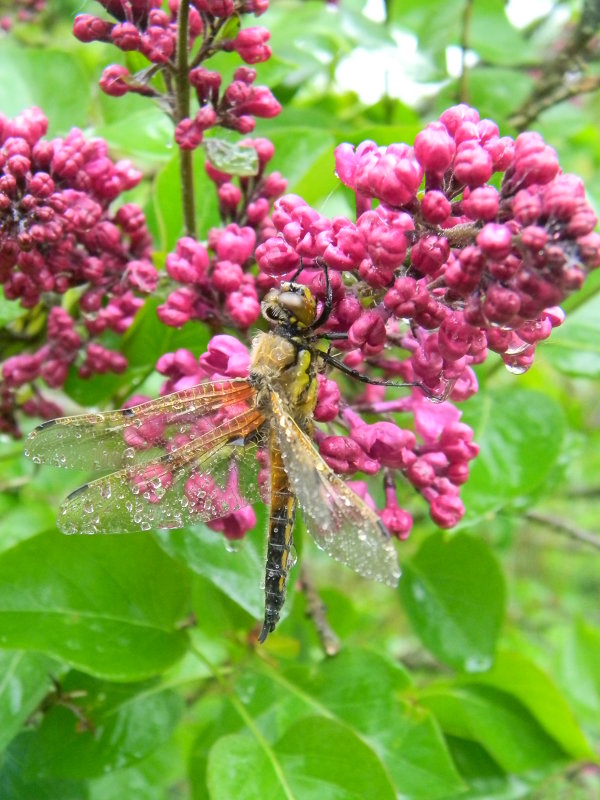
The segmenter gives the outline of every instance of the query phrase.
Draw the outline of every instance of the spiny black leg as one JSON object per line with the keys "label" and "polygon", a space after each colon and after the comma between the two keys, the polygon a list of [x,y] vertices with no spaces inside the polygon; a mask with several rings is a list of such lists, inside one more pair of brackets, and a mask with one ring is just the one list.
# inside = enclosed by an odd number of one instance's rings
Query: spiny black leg
{"label": "spiny black leg", "polygon": [[331,314],[333,303],[333,293],[331,284],[329,278],[327,265],[324,262],[318,261],[322,267],[325,278],[326,286],[326,300],[320,315],[311,325],[306,328],[306,330],[314,330],[322,326],[328,319]]}
{"label": "spiny black leg", "polygon": [[444,395],[440,397],[434,393],[420,382],[398,382],[382,379],[371,378],[344,364],[328,354],[324,352],[319,352],[318,355],[328,364],[359,381],[367,384],[401,388],[414,387],[421,389],[428,397],[439,402],[447,398]]}

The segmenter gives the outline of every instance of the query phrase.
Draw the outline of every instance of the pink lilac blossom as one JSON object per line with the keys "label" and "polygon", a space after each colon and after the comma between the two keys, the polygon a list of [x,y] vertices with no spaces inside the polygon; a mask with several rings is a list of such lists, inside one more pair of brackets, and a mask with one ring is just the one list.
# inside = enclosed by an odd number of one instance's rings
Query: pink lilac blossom
{"label": "pink lilac blossom", "polygon": [[[346,379],[338,397],[331,389],[336,370],[320,378],[316,418],[347,428],[330,436],[317,428],[314,437],[322,455],[333,469],[345,475],[383,473],[386,490],[382,518],[391,531],[403,539],[410,529],[410,516],[398,504],[399,477],[409,484],[428,502],[432,519],[441,527],[455,526],[465,512],[458,494],[478,449],[452,401],[462,401],[478,391],[473,366],[485,360],[490,350],[498,352],[508,369],[519,374],[530,368],[536,347],[565,317],[557,305],[581,286],[587,272],[600,264],[600,236],[593,231],[597,221],[578,177],[561,173],[555,151],[536,133],[521,133],[515,140],[502,136],[491,120],[481,120],[476,110],[461,104],[449,109],[417,135],[413,148],[404,143],[381,147],[367,140],[356,147],[344,143],[336,149],[336,171],[341,181],[356,193],[357,220],[324,217],[298,196],[288,194],[276,201],[271,221],[277,233],[256,247],[260,286],[275,285],[303,268],[297,280],[309,286],[322,307],[326,297],[323,270],[328,266],[334,305],[322,332],[346,337],[333,342],[346,367],[356,369],[362,377],[402,381],[414,386],[409,397],[385,400],[386,388],[370,386],[361,397]],[[416,437],[399,427],[386,417],[392,412],[412,413]],[[365,423],[363,414],[386,415],[385,421]],[[488,183],[496,173],[504,173],[498,187]]]}
{"label": "pink lilac blossom", "polygon": [[[81,377],[109,371],[121,372],[127,367],[124,356],[92,340],[108,329],[122,334],[130,325],[145,296],[157,287],[158,274],[150,260],[151,242],[144,215],[138,207],[129,203],[113,208],[117,196],[138,184],[142,175],[127,161],[113,162],[108,155],[106,143],[100,139],[88,139],[75,128],[64,138],[44,140],[48,122],[40,109],[32,108],[13,119],[0,117],[0,279],[6,299],[19,301],[23,311],[31,309],[41,325],[45,324],[45,342],[24,352],[22,344],[2,362],[2,410],[0,430],[18,434],[15,412],[17,405],[27,413],[55,416],[56,407],[40,394],[40,382],[52,388],[62,387],[71,366],[77,367]],[[69,311],[61,307],[62,295],[75,289],[78,302],[69,304]]]}
{"label": "pink lilac blossom", "polygon": [[269,140],[262,138],[242,140],[239,145],[254,148],[258,158],[258,171],[255,176],[237,177],[218,171],[207,161],[205,165],[207,174],[215,184],[223,226],[209,230],[206,246],[190,237],[184,237],[178,241],[175,252],[167,255],[166,270],[172,281],[165,302],[158,307],[159,318],[166,325],[179,328],[187,322],[201,320],[213,325],[228,325],[244,330],[252,326],[260,316],[260,297],[269,287],[254,271],[256,245],[275,232],[269,215],[272,202],[285,190],[286,182],[278,172],[266,173],[267,166],[274,154],[274,147]]}
{"label": "pink lilac blossom", "polygon": [[88,13],[76,15],[73,27],[75,37],[85,43],[96,41],[111,43],[121,50],[140,52],[155,68],[150,72],[133,74],[124,66],[116,64],[107,65],[99,82],[102,91],[116,98],[130,92],[158,99],[176,122],[175,139],[181,149],[193,150],[201,144],[206,130],[219,125],[246,135],[255,128],[255,118],[272,118],[280,113],[281,107],[267,86],[254,85],[257,73],[252,67],[242,66],[237,69],[230,84],[222,88],[222,76],[202,65],[218,52],[234,52],[247,64],[263,63],[271,57],[270,33],[265,27],[255,26],[242,29],[232,38],[222,35],[223,28],[231,18],[247,14],[259,16],[268,9],[268,0],[193,0],[188,9],[189,82],[198,102],[198,110],[193,117],[180,115],[175,95],[163,90],[156,77],[163,69],[169,72],[169,79],[178,68],[176,52],[179,17],[179,0],[170,0],[167,11],[162,9],[160,0],[136,0],[128,4],[118,0],[98,0],[115,21],[107,20]]}

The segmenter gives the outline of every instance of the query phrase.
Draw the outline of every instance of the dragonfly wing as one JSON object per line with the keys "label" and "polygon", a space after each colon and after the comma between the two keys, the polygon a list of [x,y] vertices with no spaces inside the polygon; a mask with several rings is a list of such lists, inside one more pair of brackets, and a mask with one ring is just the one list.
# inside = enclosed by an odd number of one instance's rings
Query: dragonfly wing
{"label": "dragonfly wing", "polygon": [[96,470],[115,469],[153,461],[168,450],[174,441],[180,445],[219,423],[236,412],[239,403],[240,409],[251,405],[254,391],[246,380],[224,380],[204,383],[127,409],[61,418],[43,423],[30,433],[26,441],[25,454],[37,463],[47,463],[60,467]]}
{"label": "dragonfly wing", "polygon": [[59,528],[65,533],[117,533],[176,528],[220,518],[260,499],[257,480],[259,471],[258,450],[264,446],[261,428],[265,420],[258,411],[252,410],[243,413],[168,454],[148,463],[125,468],[89,483],[72,493],[62,506],[58,521]]}
{"label": "dragonfly wing", "polygon": [[273,392],[272,400],[279,445],[290,484],[300,504],[307,527],[317,544],[332,557],[367,578],[396,586],[400,576],[396,552],[389,535],[376,513],[331,470],[315,450],[311,440],[284,409],[278,396]]}

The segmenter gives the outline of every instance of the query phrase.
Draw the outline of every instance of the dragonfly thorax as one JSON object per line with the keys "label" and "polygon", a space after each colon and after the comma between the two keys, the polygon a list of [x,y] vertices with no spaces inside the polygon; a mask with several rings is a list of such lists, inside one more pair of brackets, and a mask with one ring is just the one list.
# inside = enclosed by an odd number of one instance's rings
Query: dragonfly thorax
{"label": "dragonfly thorax", "polygon": [[272,392],[276,392],[284,402],[289,412],[302,424],[311,418],[316,404],[317,394],[317,363],[312,348],[305,346],[301,337],[287,337],[274,332],[258,334],[253,340],[249,381],[257,391],[257,406],[263,410],[270,410]]}

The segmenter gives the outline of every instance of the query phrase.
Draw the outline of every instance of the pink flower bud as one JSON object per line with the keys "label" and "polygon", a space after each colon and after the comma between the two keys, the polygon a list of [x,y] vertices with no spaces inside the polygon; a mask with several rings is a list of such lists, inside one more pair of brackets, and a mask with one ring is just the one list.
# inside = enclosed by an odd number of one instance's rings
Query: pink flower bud
{"label": "pink flower bud", "polygon": [[540,196],[527,190],[520,190],[514,197],[512,203],[512,211],[514,216],[517,221],[524,225],[534,224],[542,214],[542,201]]}
{"label": "pink flower bud", "polygon": [[266,44],[270,37],[270,33],[265,27],[250,27],[240,31],[233,43],[233,47],[245,63],[253,64],[263,62],[269,59],[272,53],[271,47]]}
{"label": "pink flower bud", "polygon": [[386,339],[386,334],[385,325],[380,315],[374,311],[367,311],[360,316],[351,326],[348,333],[348,341],[354,347],[359,347],[366,356],[370,356],[379,353],[384,347]]}
{"label": "pink flower bud", "polygon": [[219,376],[225,376],[230,378],[247,377],[250,363],[250,358],[247,348],[235,337],[227,335],[217,335],[212,337],[207,346],[207,350],[199,359],[200,366],[207,374],[211,374],[215,379],[215,374]]}
{"label": "pink flower bud", "polygon": [[157,270],[150,262],[142,260],[135,260],[129,262],[127,266],[127,279],[130,286],[144,293],[151,293],[155,291],[158,281],[159,276]]}
{"label": "pink flower bud", "polygon": [[446,238],[433,235],[422,237],[413,247],[411,253],[411,261],[414,267],[423,275],[431,275],[435,274],[448,258],[450,251],[450,247]]}
{"label": "pink flower bud", "polygon": [[447,529],[453,527],[461,520],[464,515],[465,511],[464,505],[458,496],[446,494],[441,494],[432,500],[430,506],[430,515],[433,521],[441,528]]}
{"label": "pink flower bud", "polygon": [[441,191],[433,190],[425,193],[421,201],[421,212],[426,221],[432,224],[442,224],[451,214],[452,209],[451,204],[444,194]]}
{"label": "pink flower bud", "polygon": [[114,26],[111,33],[112,40],[115,45],[122,50],[127,51],[139,50],[141,43],[141,35],[138,29],[133,23],[128,22],[124,22]]}
{"label": "pink flower bud", "polygon": [[240,81],[250,86],[256,79],[257,75],[257,71],[253,68],[242,66],[236,69],[234,73],[234,81]]}
{"label": "pink flower bud", "polygon": [[201,9],[211,15],[222,19],[227,18],[233,15],[235,7],[234,4],[234,0],[199,0],[198,4]]}
{"label": "pink flower bud", "polygon": [[451,135],[454,135],[459,126],[465,122],[479,123],[479,115],[477,110],[465,104],[459,104],[444,111],[440,118],[440,120],[445,126]]}
{"label": "pink flower bud", "polygon": [[415,197],[423,175],[423,169],[415,157],[412,149],[405,145],[391,145],[382,152],[381,150],[364,153],[358,161],[356,172],[356,189],[366,196],[379,198],[383,202],[391,206],[401,206],[408,203]]}
{"label": "pink flower bud", "polygon": [[260,315],[260,305],[254,286],[249,284],[243,284],[240,289],[229,294],[226,299],[225,304],[225,308],[234,323],[238,326],[243,329],[247,328],[254,324]]}
{"label": "pink flower bud", "polygon": [[465,189],[461,206],[463,212],[473,220],[478,220],[489,221],[495,219],[498,213],[499,205],[499,194],[495,187],[491,186],[481,186],[470,191]]}
{"label": "pink flower bud", "polygon": [[153,25],[148,27],[142,37],[141,50],[148,60],[154,63],[162,64],[167,62],[173,54],[175,49],[175,33],[157,25]]}
{"label": "pink flower bud", "polygon": [[238,264],[228,261],[218,261],[215,266],[211,278],[212,285],[219,291],[228,294],[239,289],[242,283],[244,275],[242,269]]}
{"label": "pink flower bud", "polygon": [[542,195],[542,205],[544,214],[558,220],[567,220],[572,216],[580,201],[584,199],[585,193],[583,182],[576,175],[562,174],[545,186]]}
{"label": "pink flower bud", "polygon": [[476,240],[477,244],[484,252],[488,257],[500,260],[504,258],[509,254],[512,244],[512,238],[510,230],[507,226],[494,223],[487,223],[477,236]]}
{"label": "pink flower bud", "polygon": [[373,424],[362,424],[354,426],[351,431],[351,437],[371,459],[379,461],[383,465],[392,468],[405,468],[412,460],[412,452],[416,444],[415,436],[411,431],[405,430],[390,422],[378,422]]}
{"label": "pink flower bud", "polygon": [[219,259],[231,261],[242,265],[252,256],[256,240],[256,235],[253,229],[249,227],[241,227],[233,223],[221,230],[213,229],[212,233],[216,235],[211,243]]}
{"label": "pink flower bud", "polygon": [[314,419],[321,422],[329,422],[336,418],[338,414],[341,397],[339,386],[335,381],[329,379],[319,373],[318,378],[318,387],[317,404],[314,410]]}
{"label": "pink flower bud", "polygon": [[255,255],[260,270],[269,275],[277,276],[284,275],[297,269],[300,264],[300,257],[296,251],[283,239],[279,237],[271,237],[256,248]]}
{"label": "pink flower bud", "polygon": [[498,324],[507,324],[518,314],[521,305],[521,301],[518,293],[512,290],[497,284],[492,284],[488,288],[483,306],[483,311],[490,322]]}
{"label": "pink flower bud", "polygon": [[256,515],[252,506],[245,506],[245,507],[212,521],[207,524],[211,529],[222,533],[228,540],[238,540],[244,538],[247,532],[251,530],[256,526],[257,520]]}
{"label": "pink flower bud", "polygon": [[492,174],[492,164],[491,157],[477,142],[467,141],[457,147],[454,165],[454,175],[458,181],[472,188],[480,186],[488,181]]}
{"label": "pink flower bud", "polygon": [[86,14],[80,14],[75,17],[73,25],[73,35],[80,41],[86,43],[94,41],[109,41],[114,24],[92,15]]}
{"label": "pink flower bud", "polygon": [[110,65],[104,69],[99,82],[100,88],[107,94],[111,96],[118,97],[122,96],[131,90],[126,80],[130,75],[129,70],[123,66],[117,65]]}
{"label": "pink flower bud", "polygon": [[540,134],[533,132],[520,133],[515,142],[515,149],[513,167],[514,175],[511,181],[522,187],[526,187],[535,184],[547,184],[557,175],[559,168],[557,155],[554,149],[546,144]]}
{"label": "pink flower bud", "polygon": [[200,129],[195,120],[185,118],[178,123],[175,130],[175,141],[182,150],[194,150],[199,146],[203,138],[203,131]]}
{"label": "pink flower bud", "polygon": [[443,174],[451,164],[456,150],[456,145],[443,122],[434,122],[429,124],[416,136],[414,145],[416,157],[425,171],[439,174]]}
{"label": "pink flower bud", "polygon": [[220,205],[232,212],[236,209],[242,198],[242,194],[240,188],[234,184],[227,182],[221,185],[218,190],[218,197]]}

